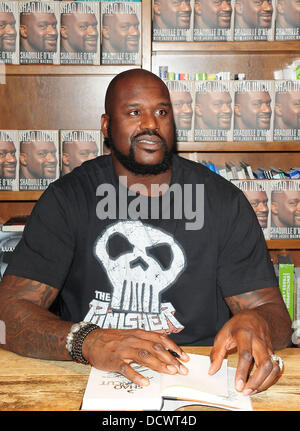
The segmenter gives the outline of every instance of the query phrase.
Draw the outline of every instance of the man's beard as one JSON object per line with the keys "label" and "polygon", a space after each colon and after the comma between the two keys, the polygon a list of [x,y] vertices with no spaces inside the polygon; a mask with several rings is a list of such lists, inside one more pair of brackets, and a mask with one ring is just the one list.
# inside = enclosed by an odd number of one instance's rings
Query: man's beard
{"label": "man's beard", "polygon": [[[166,142],[158,133],[151,130],[146,130],[139,134],[138,134],[131,138],[131,143],[130,148],[129,155],[126,155],[120,152],[116,147],[112,137],[111,130],[111,123],[109,120],[108,129],[108,138],[105,139],[105,144],[111,149],[118,160],[127,170],[135,174],[140,175],[157,175],[166,171],[171,167],[172,160],[173,154],[173,147],[169,151]],[[161,162],[156,164],[146,164],[140,163],[135,160],[134,149],[135,143],[135,139],[146,134],[147,135],[153,135],[157,136],[161,139],[164,150],[163,158]]]}

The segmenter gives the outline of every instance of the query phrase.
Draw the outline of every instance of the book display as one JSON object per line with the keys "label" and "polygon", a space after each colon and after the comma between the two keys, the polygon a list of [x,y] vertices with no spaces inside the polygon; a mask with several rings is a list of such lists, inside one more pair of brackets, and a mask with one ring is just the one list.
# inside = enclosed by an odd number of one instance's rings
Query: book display
{"label": "book display", "polygon": [[[18,63],[10,53],[16,52],[19,45],[17,39],[24,31],[31,14],[35,13],[31,7],[34,2],[16,1],[24,16],[18,25],[18,17],[8,26],[16,28],[16,35],[6,39],[6,45],[0,45],[0,54],[6,63],[4,75],[5,85],[0,85],[1,114],[0,121],[0,131],[10,133],[14,131],[66,131],[70,132],[99,130],[101,115],[104,111],[104,96],[108,84],[115,75],[126,70],[141,67],[159,75],[159,68],[164,67],[186,77],[181,82],[166,76],[171,85],[190,90],[191,98],[188,104],[193,113],[192,120],[189,113],[184,121],[190,125],[179,128],[177,149],[180,155],[193,159],[219,171],[229,179],[243,181],[242,176],[249,180],[260,179],[258,175],[271,175],[275,182],[280,179],[296,181],[300,166],[299,109],[299,82],[283,77],[279,80],[275,79],[274,73],[299,60],[300,46],[297,36],[299,24],[289,26],[288,34],[294,33],[295,39],[279,39],[279,9],[285,3],[292,5],[292,1],[265,2],[272,11],[265,14],[264,25],[258,26],[250,38],[237,39],[234,24],[237,19],[237,5],[244,7],[250,0],[221,2],[227,11],[220,13],[223,17],[218,23],[202,32],[196,32],[196,14],[203,1],[180,2],[187,10],[182,13],[173,11],[180,24],[169,23],[162,27],[157,18],[162,15],[167,4],[176,3],[162,0],[145,0],[141,2],[127,1],[78,2],[92,9],[97,21],[93,36],[88,42],[91,51],[84,53],[83,48],[77,49],[67,61],[67,53],[61,56],[65,26],[61,24],[61,10],[68,3],[69,10],[74,2],[37,2],[44,13],[56,18],[56,23],[47,25],[53,34],[47,41],[49,50],[26,51],[22,46]],[[117,10],[120,18],[122,9],[137,17],[139,24],[135,24],[135,36],[129,39],[137,51],[116,51],[117,55],[103,57],[105,32],[102,9],[105,5],[110,12]],[[14,215],[29,214],[43,191],[43,187],[29,188],[22,176],[23,189],[18,191],[3,174],[1,184],[5,184],[0,193],[1,206],[0,215],[1,224]],[[260,124],[245,129],[234,123],[238,94],[245,96],[248,83],[256,83],[256,89],[271,97],[261,104],[269,107],[269,113],[259,116]],[[283,231],[271,237],[271,225],[269,225],[269,238],[266,242],[272,256],[282,249],[290,251],[296,265],[300,265],[300,237],[287,235]],[[196,115],[204,119],[197,93],[206,93],[205,103],[213,95],[226,92],[227,100],[215,102],[228,111],[225,116],[215,111],[215,120],[212,113],[204,121],[217,121],[206,129],[196,123]],[[285,118],[286,126],[282,126],[283,116],[288,110],[287,95],[291,95],[295,124]],[[14,1],[0,2],[0,13],[9,14],[4,18],[12,18]],[[54,140],[56,147],[56,168],[55,177],[59,177],[59,141],[58,136]],[[0,142],[14,142],[14,136],[6,137],[3,133]],[[16,142],[16,163],[22,162]],[[272,198],[269,196],[268,224],[271,218],[270,207]],[[203,15],[202,20],[208,22],[208,17]],[[20,171],[16,164],[16,175]],[[60,7],[57,15],[55,7]]]}

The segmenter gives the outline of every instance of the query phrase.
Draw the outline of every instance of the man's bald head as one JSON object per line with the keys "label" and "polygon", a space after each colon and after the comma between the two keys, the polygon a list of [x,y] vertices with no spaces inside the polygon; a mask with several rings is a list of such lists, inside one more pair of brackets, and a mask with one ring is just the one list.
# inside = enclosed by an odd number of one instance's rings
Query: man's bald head
{"label": "man's bald head", "polygon": [[151,81],[151,80],[161,86],[164,91],[168,92],[167,88],[163,81],[156,75],[146,70],[142,69],[133,69],[121,73],[114,77],[108,86],[106,93],[105,100],[105,110],[106,114],[111,115],[112,106],[115,104],[117,95],[120,88],[127,85],[128,82],[135,82],[137,86],[139,84],[143,85],[143,83]]}

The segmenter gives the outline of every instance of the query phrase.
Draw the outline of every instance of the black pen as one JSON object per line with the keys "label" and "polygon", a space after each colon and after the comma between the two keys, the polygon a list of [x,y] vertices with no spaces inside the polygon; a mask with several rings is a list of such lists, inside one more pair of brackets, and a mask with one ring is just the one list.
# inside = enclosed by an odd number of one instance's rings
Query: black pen
{"label": "black pen", "polygon": [[173,357],[178,358],[181,356],[179,355],[174,351],[170,349],[167,349],[167,350]]}

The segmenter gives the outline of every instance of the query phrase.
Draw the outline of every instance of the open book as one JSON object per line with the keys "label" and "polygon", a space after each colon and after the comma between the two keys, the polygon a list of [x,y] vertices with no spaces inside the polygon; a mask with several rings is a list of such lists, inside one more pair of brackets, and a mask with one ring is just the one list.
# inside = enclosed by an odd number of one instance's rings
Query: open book
{"label": "open book", "polygon": [[[175,375],[161,374],[142,366],[134,365],[135,369],[150,380],[150,386],[142,387],[129,381],[121,374],[102,371],[92,367],[82,403],[81,410],[117,410],[122,411],[131,410],[173,410],[181,406],[174,400],[180,400],[184,403],[210,405],[232,410],[251,410],[250,398],[240,394],[241,399],[232,397],[232,392],[234,384],[234,379],[229,386],[227,362],[225,359],[220,370],[214,375],[208,375],[210,360],[208,356],[189,354],[191,360],[185,364],[189,371],[187,375]],[[248,399],[248,403],[241,403],[244,399]]]}

